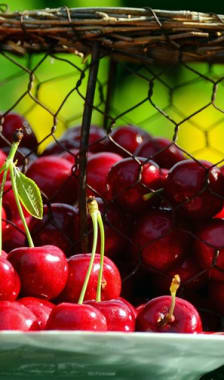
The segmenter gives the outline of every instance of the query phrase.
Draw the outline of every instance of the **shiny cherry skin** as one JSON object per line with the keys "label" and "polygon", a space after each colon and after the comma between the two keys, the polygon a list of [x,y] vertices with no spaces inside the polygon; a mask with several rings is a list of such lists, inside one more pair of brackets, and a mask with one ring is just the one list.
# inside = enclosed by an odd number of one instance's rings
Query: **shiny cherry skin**
{"label": "shiny cherry skin", "polygon": [[85,302],[85,303],[93,306],[101,312],[105,316],[107,323],[107,327],[108,331],[135,332],[135,319],[133,313],[130,309],[127,304],[118,299],[112,299],[110,300],[102,301],[98,302],[94,300],[90,300]]}
{"label": "shiny cherry skin", "polygon": [[176,300],[174,312],[174,322],[165,323],[163,326],[160,322],[161,318],[163,319],[168,312],[171,304],[171,296],[160,296],[148,301],[139,313],[136,320],[136,331],[154,332],[173,333],[198,333],[202,332],[202,324],[200,316],[198,312],[194,306],[190,303],[182,298],[176,297]]}
{"label": "shiny cherry skin", "polygon": [[11,263],[7,259],[4,254],[0,256],[0,301],[12,301],[16,300],[20,292],[21,286],[20,278],[19,277],[16,271]]}
{"label": "shiny cherry skin", "polygon": [[168,177],[165,183],[165,192],[170,200],[181,214],[182,216],[199,220],[209,219],[222,209],[224,196],[224,176],[219,168],[206,161],[197,162],[193,160],[186,160],[178,163],[171,168],[169,172]]}
{"label": "shiny cherry skin", "polygon": [[173,219],[172,213],[159,211],[149,211],[151,212],[146,212],[137,218],[135,224],[133,241],[134,243],[134,250],[137,255],[141,254],[144,265],[149,269],[156,269],[165,272],[173,267],[177,263],[183,260],[186,255],[191,240],[188,233],[178,228]]}
{"label": "shiny cherry skin", "polygon": [[73,248],[74,244],[74,230],[76,226],[77,213],[77,209],[70,205],[63,203],[53,203],[49,206],[45,205],[43,209],[43,219],[40,220],[32,217],[30,224],[30,229],[33,240],[35,245],[55,245],[61,249],[67,256],[71,256],[74,252]]}
{"label": "shiny cherry skin", "polygon": [[58,247],[49,245],[38,247],[23,247],[12,250],[8,255],[8,260],[12,263],[20,277],[22,288],[22,295],[27,296],[42,297],[50,300],[56,298],[61,293],[65,286],[68,275],[68,267],[65,255]]}
{"label": "shiny cherry skin", "polygon": [[40,330],[44,330],[48,321],[50,314],[55,306],[54,304],[44,299],[39,298],[35,297],[24,297],[19,299],[16,301],[26,307],[36,316],[39,327]]}
{"label": "shiny cherry skin", "polygon": [[36,316],[27,308],[23,305],[15,301],[0,301],[0,330],[15,330],[26,331],[39,330],[39,327]]}
{"label": "shiny cherry skin", "polygon": [[[96,199],[100,210],[104,225],[105,237],[105,255],[111,258],[116,258],[121,257],[121,252],[127,247],[128,243],[128,233],[130,226],[130,218],[124,213],[122,213],[118,206],[113,202],[107,203],[103,202],[102,198],[97,197]],[[76,215],[74,221],[74,229],[73,233],[74,247],[74,253],[79,253],[81,250],[81,246],[80,231],[79,224],[80,226],[79,208],[75,207],[76,211]],[[92,242],[92,229],[93,231],[92,222],[90,216],[88,216],[88,224],[89,250],[91,250]],[[100,239],[98,239],[97,248],[98,253],[100,249]]]}
{"label": "shiny cherry skin", "polygon": [[[77,254],[72,256],[67,259],[68,263],[68,279],[64,290],[61,294],[59,299],[64,302],[78,302],[79,297],[88,268],[91,256],[91,253],[84,253],[82,254]],[[121,277],[118,269],[114,263],[107,256],[104,259],[103,275],[102,284],[102,300],[106,300],[119,297],[121,292]],[[96,254],[92,270],[86,292],[85,296],[85,300],[89,300],[96,299],[96,295],[98,276],[100,265],[100,255]]]}
{"label": "shiny cherry skin", "polygon": [[[124,125],[112,129],[112,131],[110,135],[111,139],[109,139],[107,150],[112,152],[117,153],[123,157],[127,157],[131,154],[133,154],[140,145],[151,138],[150,134],[145,131],[139,127],[134,125]],[[118,144],[119,146],[115,145]]]}
{"label": "shiny cherry skin", "polygon": [[77,199],[77,180],[76,176],[72,173],[72,169],[73,165],[65,159],[61,158],[57,156],[50,156],[48,157],[41,157],[34,161],[29,167],[26,174],[29,177],[38,185],[41,190],[51,201],[55,202],[59,202],[73,204]]}
{"label": "shiny cherry skin", "polygon": [[[71,127],[67,129],[67,130],[59,140],[61,145],[54,143],[50,144],[44,152],[43,155],[56,155],[62,153],[66,150],[78,149],[80,148],[81,130],[81,126],[74,126],[76,127]],[[94,125],[91,125],[90,129],[89,140],[88,150],[92,152],[106,151],[107,139],[106,132],[101,128]]]}
{"label": "shiny cherry skin", "polygon": [[107,331],[107,324],[105,316],[97,309],[91,305],[83,304],[77,304],[64,302],[57,305],[52,311],[48,320],[46,327],[47,330],[73,330],[102,331]]}
{"label": "shiny cherry skin", "polygon": [[139,212],[146,207],[147,203],[152,203],[152,200],[146,201],[143,199],[143,195],[150,192],[150,190],[157,190],[161,185],[160,173],[158,165],[152,161],[144,163],[146,159],[139,157],[137,157],[138,162],[132,158],[124,158],[112,166],[108,174],[108,180],[109,190],[111,193],[111,198],[115,200],[123,208],[130,212]]}
{"label": "shiny cherry skin", "polygon": [[[13,112],[10,112],[4,116],[3,126],[3,130],[2,133],[6,139],[12,142],[13,136],[16,130],[17,129],[22,128],[24,135],[20,145],[22,146],[20,147],[26,147],[30,149],[31,150],[36,151],[37,147],[37,140],[27,120],[22,116],[17,113]],[[0,147],[4,147],[8,145],[0,136]]]}
{"label": "shiny cherry skin", "polygon": [[88,195],[92,195],[99,196],[106,199],[109,197],[108,192],[107,176],[111,167],[123,158],[118,154],[110,152],[100,152],[94,154],[88,159],[87,168],[87,184],[91,187],[87,189]]}
{"label": "shiny cherry skin", "polygon": [[154,161],[162,168],[166,168],[168,169],[178,162],[184,160],[185,158],[181,150],[171,141],[167,139],[163,138],[152,138],[147,141],[142,143],[135,151],[135,155],[143,157],[150,159]]}
{"label": "shiny cherry skin", "polygon": [[202,269],[207,269],[209,276],[209,278],[218,281],[224,281],[224,244],[224,220],[217,219],[213,219],[202,226],[198,228],[197,235],[196,233],[197,239],[195,239],[194,247],[196,257]]}

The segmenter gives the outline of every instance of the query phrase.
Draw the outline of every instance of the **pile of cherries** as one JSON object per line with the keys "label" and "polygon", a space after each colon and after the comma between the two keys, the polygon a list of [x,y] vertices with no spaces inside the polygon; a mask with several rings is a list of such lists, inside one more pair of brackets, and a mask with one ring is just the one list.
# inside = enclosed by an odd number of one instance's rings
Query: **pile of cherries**
{"label": "pile of cherries", "polygon": [[[0,258],[0,330],[78,330],[131,332],[136,331],[196,333],[221,331],[224,306],[224,167],[215,165],[207,161],[197,160],[184,154],[176,144],[164,138],[154,138],[137,126],[130,125],[115,127],[109,135],[101,128],[91,125],[87,157],[87,198],[97,206],[95,223],[90,211],[88,218],[88,252],[82,252],[82,240],[80,236],[79,188],[81,127],[70,127],[59,140],[50,145],[40,156],[37,151],[38,143],[26,120],[18,114],[8,112],[3,119],[3,130],[0,139],[0,168],[6,162],[15,131],[22,127],[24,136],[15,155],[18,168],[37,184],[41,191],[43,203],[43,219],[34,218],[22,204],[22,220],[10,175],[5,173],[5,184],[2,200],[2,250]],[[102,216],[104,229],[98,216]],[[175,297],[178,287],[180,297]],[[31,233],[28,238],[26,225]],[[4,173],[0,172],[2,182]]]}

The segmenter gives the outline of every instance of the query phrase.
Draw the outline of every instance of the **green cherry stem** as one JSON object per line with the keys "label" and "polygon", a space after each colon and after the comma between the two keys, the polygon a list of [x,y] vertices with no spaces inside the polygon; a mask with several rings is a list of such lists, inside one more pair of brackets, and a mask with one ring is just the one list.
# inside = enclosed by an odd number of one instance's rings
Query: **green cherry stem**
{"label": "green cherry stem", "polygon": [[4,164],[0,170],[0,174],[1,173],[3,172],[2,183],[1,181],[0,192],[0,256],[2,252],[2,208],[4,189],[7,178],[7,175],[10,168],[10,165],[13,165],[13,161],[19,145],[21,140],[23,136],[22,130],[19,129],[14,136],[14,141],[11,146],[8,156]]}
{"label": "green cherry stem", "polygon": [[100,253],[100,267],[99,271],[97,287],[96,300],[98,302],[102,301],[101,300],[102,283],[103,275],[104,256],[105,246],[105,235],[103,222],[102,217],[100,211],[98,211],[97,218],[98,224],[100,231],[101,246]]}
{"label": "green cherry stem", "polygon": [[93,240],[91,256],[88,269],[83,285],[78,302],[78,304],[82,304],[84,300],[86,291],[90,277],[92,269],[94,262],[96,251],[98,236],[98,223],[97,219],[98,215],[98,205],[95,199],[91,197],[88,201],[87,206],[88,204],[88,210],[92,220],[93,226]]}
{"label": "green cherry stem", "polygon": [[16,182],[15,175],[16,177],[14,164],[12,161],[9,166],[11,180],[12,186],[13,191],[15,199],[19,214],[23,224],[27,238],[28,243],[29,247],[34,247],[34,245],[25,217],[19,200],[19,196],[16,184]]}

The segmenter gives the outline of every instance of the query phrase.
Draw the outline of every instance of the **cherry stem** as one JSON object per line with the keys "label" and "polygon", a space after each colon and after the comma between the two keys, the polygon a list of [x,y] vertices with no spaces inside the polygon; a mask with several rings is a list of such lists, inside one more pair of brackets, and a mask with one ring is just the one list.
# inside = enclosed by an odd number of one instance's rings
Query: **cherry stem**
{"label": "cherry stem", "polygon": [[86,291],[88,285],[94,262],[96,252],[98,236],[98,205],[95,199],[91,197],[88,202],[88,210],[92,220],[93,226],[93,240],[91,256],[88,269],[83,285],[78,302],[78,304],[82,304],[84,300]]}
{"label": "cherry stem", "polygon": [[142,196],[144,201],[146,201],[150,199],[157,194],[161,193],[161,192],[165,189],[161,188],[160,189],[147,193]]}
{"label": "cherry stem", "polygon": [[98,211],[97,216],[98,224],[100,231],[101,246],[100,251],[100,266],[98,278],[97,289],[96,297],[96,301],[99,302],[101,301],[102,281],[103,275],[104,255],[105,247],[105,235],[103,222],[102,217],[100,211]]}
{"label": "cherry stem", "polygon": [[15,177],[16,175],[14,171],[14,164],[12,161],[9,166],[11,182],[12,183],[12,187],[16,203],[18,211],[24,227],[28,243],[29,247],[34,247],[34,244],[28,227],[25,216],[24,215],[22,207],[19,200],[19,194],[17,189]]}
{"label": "cherry stem", "polygon": [[180,285],[180,277],[177,273],[173,278],[170,286],[171,300],[171,304],[168,313],[160,320],[158,322],[160,326],[164,326],[175,321],[174,313],[176,298],[176,293]]}
{"label": "cherry stem", "polygon": [[1,167],[0,172],[1,174],[3,171],[3,175],[0,190],[0,256],[2,253],[2,208],[4,189],[7,178],[8,171],[10,170],[10,166],[14,165],[13,161],[19,145],[23,137],[23,133],[22,129],[17,129],[13,137],[13,142],[10,149],[8,156],[3,166]]}

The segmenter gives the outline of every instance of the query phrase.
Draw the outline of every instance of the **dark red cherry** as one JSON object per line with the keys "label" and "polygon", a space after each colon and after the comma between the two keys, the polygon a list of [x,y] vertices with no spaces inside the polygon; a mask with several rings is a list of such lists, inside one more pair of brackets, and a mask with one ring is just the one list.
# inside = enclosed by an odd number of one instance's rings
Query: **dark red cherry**
{"label": "dark red cherry", "polygon": [[[7,219],[16,223],[16,222],[20,220],[20,217],[16,203],[14,194],[12,188],[11,181],[7,180],[4,187],[3,201],[3,205],[5,209],[7,215]],[[25,216],[26,217],[30,216],[29,215],[28,211],[22,206],[23,212]]]}
{"label": "dark red cherry", "polygon": [[167,314],[169,311],[171,303],[171,296],[161,296],[153,299],[146,303],[146,304],[139,313],[137,317],[136,324],[136,330],[139,331],[153,332],[186,333],[200,333],[202,330],[202,325],[200,317],[198,312],[192,304],[185,300],[181,298],[176,297],[175,307],[173,315],[174,316],[173,320],[163,323]]}
{"label": "dark red cherry", "polygon": [[[100,152],[94,154],[88,159],[87,170],[87,184],[91,187],[87,191],[88,191],[88,195],[92,195],[99,196],[106,199],[109,197],[108,193],[107,176],[109,171],[113,165],[122,159],[120,155],[110,152]],[[91,188],[94,190],[92,192]]]}
{"label": "dark red cherry", "polygon": [[[15,221],[11,220],[13,221],[7,223],[6,227],[3,234],[3,249],[7,251],[8,252],[16,248],[27,245],[26,244],[26,236],[25,231],[22,220],[17,219],[19,220]],[[31,216],[29,216],[25,218],[28,226],[29,227],[31,219]]]}
{"label": "dark red cherry", "polygon": [[8,255],[8,260],[12,263],[20,277],[22,288],[22,294],[26,296],[31,296],[42,297],[48,299],[54,299],[61,293],[65,286],[68,275],[68,267],[65,255],[58,247],[49,245],[38,247],[23,247],[12,250]]}
{"label": "dark red cherry", "polygon": [[207,269],[210,278],[217,281],[224,281],[224,220],[213,219],[202,226],[198,228],[197,237],[194,244],[196,257],[202,269]]}
{"label": "dark red cherry", "polygon": [[224,177],[219,168],[206,161],[197,162],[193,160],[186,160],[180,162],[173,166],[169,172],[168,177],[165,183],[165,190],[167,195],[171,202],[175,205],[177,210],[185,217],[201,220],[210,218],[220,211],[223,205],[224,189]]}
{"label": "dark red cherry", "polygon": [[[77,254],[67,259],[68,263],[68,279],[64,290],[60,296],[60,300],[68,302],[76,302],[78,301],[83,284],[89,265],[91,254],[87,253],[82,254]],[[114,263],[106,256],[104,259],[103,275],[102,284],[102,300],[106,300],[119,297],[121,290],[121,278],[118,269]],[[85,295],[85,300],[89,300],[96,299],[96,295],[98,276],[100,265],[100,255],[96,254],[93,267]]]}
{"label": "dark red cherry", "polygon": [[[132,158],[126,158],[121,160],[112,166],[108,174],[108,182],[112,198],[118,202],[120,206],[130,212],[140,212],[146,207],[147,203],[143,198],[143,195],[148,193],[152,190],[158,189],[161,185],[160,173],[158,165],[151,161],[145,163],[145,158],[137,157],[137,161]],[[148,202],[152,202],[151,198]]]}
{"label": "dark red cherry", "polygon": [[123,157],[127,157],[131,154],[133,154],[140,145],[144,142],[150,139],[151,137],[148,133],[139,127],[138,127],[134,125],[124,125],[112,129],[112,131],[110,135],[111,137],[108,144],[107,150],[116,153],[120,154]]}
{"label": "dark red cherry", "polygon": [[76,224],[77,214],[77,209],[70,205],[62,203],[53,203],[49,206],[45,204],[43,214],[43,219],[41,220],[34,218],[33,217],[30,223],[30,229],[33,240],[35,245],[55,245],[61,249],[67,256],[74,254],[74,250],[73,247],[75,242],[74,229],[78,228]]}
{"label": "dark red cherry", "polygon": [[143,157],[150,159],[154,161],[162,168],[171,168],[175,164],[180,161],[184,160],[185,158],[181,150],[171,141],[167,139],[163,138],[152,138],[147,141],[142,143],[135,151],[135,155]]}
{"label": "dark red cherry", "polygon": [[[81,129],[80,125],[75,127],[71,127],[67,129],[67,130],[59,140],[60,144],[54,143],[50,144],[44,152],[44,155],[53,155],[61,153],[66,150],[79,149],[80,147]],[[90,128],[89,143],[88,150],[92,152],[106,151],[107,141],[107,137],[105,132],[102,128],[92,125]]]}
{"label": "dark red cherry", "polygon": [[156,269],[162,271],[166,271],[173,268],[174,265],[183,259],[188,251],[190,242],[191,240],[188,233],[178,227],[173,218],[172,213],[159,211],[150,211],[152,212],[147,212],[136,219],[133,240],[135,248],[133,249],[139,254],[141,254],[144,265],[150,269]]}
{"label": "dark red cherry", "polygon": [[70,203],[74,203],[77,199],[77,180],[76,176],[72,174],[72,169],[73,165],[65,159],[55,156],[49,156],[45,157],[40,157],[30,165],[27,171],[26,175],[34,180],[44,194],[54,202]]}
{"label": "dark red cherry", "polygon": [[48,330],[76,330],[99,331],[107,331],[107,324],[105,316],[97,309],[90,305],[84,304],[60,303],[53,309],[48,320],[46,328]]}
{"label": "dark red cherry", "polygon": [[25,297],[18,299],[19,303],[24,305],[25,306],[36,316],[38,323],[39,327],[41,330],[45,329],[49,316],[55,305],[47,300],[34,297]]}
{"label": "dark red cherry", "polygon": [[[37,140],[27,120],[22,116],[16,113],[12,112],[10,112],[4,116],[3,122],[2,127],[3,125],[3,129],[2,133],[5,138],[11,142],[12,142],[14,133],[15,133],[16,129],[22,128],[24,134],[23,138],[21,142],[21,147],[26,147],[30,149],[31,150],[36,151],[37,147]],[[0,137],[0,147],[4,147],[9,145],[4,141],[4,139]]]}
{"label": "dark red cherry", "polygon": [[133,311],[129,308],[127,304],[118,299],[112,299],[110,300],[102,301],[98,302],[94,300],[85,301],[86,303],[93,306],[101,312],[105,316],[107,323],[107,327],[108,331],[112,331],[135,332],[135,318],[133,315]]}
{"label": "dark red cherry", "polygon": [[0,330],[15,330],[26,331],[39,330],[39,327],[36,316],[27,308],[23,305],[15,301],[0,301]]}

